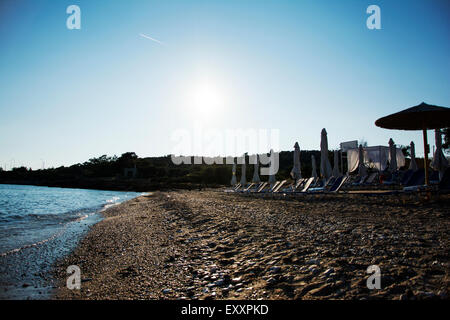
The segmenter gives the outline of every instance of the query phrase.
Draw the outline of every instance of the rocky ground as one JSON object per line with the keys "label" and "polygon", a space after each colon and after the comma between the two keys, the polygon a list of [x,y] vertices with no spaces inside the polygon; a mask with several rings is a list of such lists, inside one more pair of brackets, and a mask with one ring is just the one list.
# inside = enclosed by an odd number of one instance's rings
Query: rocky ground
{"label": "rocky ground", "polygon": [[[443,196],[426,203],[415,197],[403,199],[398,196],[367,197],[359,195],[330,195],[303,197],[294,200],[251,197],[217,191],[179,191],[175,192],[158,192],[137,198],[104,211],[105,219],[94,226],[73,254],[60,263],[55,270],[60,283],[55,298],[62,299],[372,299],[409,299],[448,298],[450,286],[449,250],[450,196]],[[73,264],[79,265],[82,275],[81,291],[65,289],[66,267]],[[381,273],[381,289],[368,290],[366,283],[370,275],[366,271],[371,264],[379,266]]]}

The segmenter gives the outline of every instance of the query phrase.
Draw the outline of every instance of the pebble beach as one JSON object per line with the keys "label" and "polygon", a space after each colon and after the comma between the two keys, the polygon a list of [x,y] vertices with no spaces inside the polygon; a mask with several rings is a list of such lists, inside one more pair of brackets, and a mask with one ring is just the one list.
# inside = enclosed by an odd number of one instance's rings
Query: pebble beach
{"label": "pebble beach", "polygon": [[[450,286],[450,262],[449,258],[450,238],[450,195],[441,195],[426,202],[416,196],[404,198],[395,195],[372,197],[344,194],[278,199],[251,197],[215,190],[200,191],[178,191],[156,192],[133,199],[103,211],[104,219],[93,226],[74,251],[55,265],[54,273],[58,283],[54,298],[59,299],[315,299],[391,299],[395,300],[448,299]],[[66,286],[66,270],[69,265],[78,265],[81,271],[81,290],[69,290]],[[371,274],[367,273],[367,267],[377,265],[381,273],[381,289],[368,289],[367,280]]]}

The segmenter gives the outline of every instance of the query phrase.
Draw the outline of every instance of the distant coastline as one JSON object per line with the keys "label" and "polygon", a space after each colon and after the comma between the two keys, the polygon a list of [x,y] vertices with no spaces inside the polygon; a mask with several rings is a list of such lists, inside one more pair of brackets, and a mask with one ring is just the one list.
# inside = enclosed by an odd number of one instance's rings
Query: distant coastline
{"label": "distant coastline", "polygon": [[183,183],[173,183],[153,182],[148,179],[127,179],[105,178],[88,179],[84,178],[83,179],[67,180],[0,180],[0,184],[23,185],[28,185],[48,187],[73,188],[112,191],[129,191],[140,192],[164,190],[197,190],[207,188],[218,188],[223,186],[218,184],[213,184]]}

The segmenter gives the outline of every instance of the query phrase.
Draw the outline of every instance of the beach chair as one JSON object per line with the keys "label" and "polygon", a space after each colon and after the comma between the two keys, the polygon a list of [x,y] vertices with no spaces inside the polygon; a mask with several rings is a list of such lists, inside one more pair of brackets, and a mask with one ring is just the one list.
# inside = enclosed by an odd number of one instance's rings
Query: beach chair
{"label": "beach chair", "polygon": [[320,187],[321,183],[322,183],[322,179],[319,178],[321,177],[319,177],[313,178],[313,181],[311,183],[310,187]]}
{"label": "beach chair", "polygon": [[439,184],[439,171],[434,171],[434,169],[430,175],[429,180],[430,184]]}
{"label": "beach chair", "polygon": [[274,189],[277,188],[277,187],[280,183],[280,181],[276,181],[273,186],[271,186],[269,185],[270,188],[269,188],[268,192],[273,192]]}
{"label": "beach chair", "polygon": [[304,178],[302,178],[298,180],[294,187],[293,191],[294,191],[303,186],[308,179]]}
{"label": "beach chair", "polygon": [[345,183],[346,181],[349,177],[346,175],[338,178],[330,189],[329,192],[337,193]]}
{"label": "beach chair", "polygon": [[307,192],[310,193],[335,193],[339,191],[342,186],[348,178],[348,176],[340,176],[340,177],[333,179],[333,183],[319,188],[312,188]]}
{"label": "beach chair", "polygon": [[439,183],[439,191],[450,191],[450,168],[447,168],[440,182]]}
{"label": "beach chair", "polygon": [[288,180],[284,180],[279,183],[278,184],[278,185],[270,192],[275,193],[279,192],[281,188],[287,181]]}
{"label": "beach chair", "polygon": [[368,177],[368,175],[363,175],[365,176],[359,176],[359,179],[358,179],[352,183],[352,186],[359,186],[365,183],[365,182]]}
{"label": "beach chair", "polygon": [[255,186],[255,183],[251,183],[248,187],[242,190],[242,192],[248,192],[251,188]]}
{"label": "beach chair", "polygon": [[260,186],[256,191],[256,193],[260,193],[268,187],[268,182],[263,182]]}
{"label": "beach chair", "polygon": [[400,181],[401,185],[406,185],[412,176],[414,172],[414,171],[409,169],[407,170],[403,173],[401,178]]}
{"label": "beach chair", "polygon": [[312,184],[316,179],[317,178],[312,177],[308,179],[307,178],[303,185],[302,189],[300,191],[292,192],[296,194],[301,193],[306,193],[311,186]]}
{"label": "beach chair", "polygon": [[233,188],[233,191],[236,191],[234,192],[238,191],[241,186],[241,184],[239,183]]}
{"label": "beach chair", "polygon": [[375,179],[378,175],[378,173],[376,172],[372,172],[374,173],[371,173],[367,179],[364,184],[368,185],[373,184]]}
{"label": "beach chair", "polygon": [[405,187],[412,187],[422,185],[425,183],[425,172],[423,168],[420,168],[412,174],[412,175],[408,181],[405,185]]}
{"label": "beach chair", "polygon": [[291,192],[295,192],[298,188],[302,188],[302,187],[307,179],[303,178],[302,178],[295,181],[290,185],[284,188],[283,191],[286,192],[290,193]]}

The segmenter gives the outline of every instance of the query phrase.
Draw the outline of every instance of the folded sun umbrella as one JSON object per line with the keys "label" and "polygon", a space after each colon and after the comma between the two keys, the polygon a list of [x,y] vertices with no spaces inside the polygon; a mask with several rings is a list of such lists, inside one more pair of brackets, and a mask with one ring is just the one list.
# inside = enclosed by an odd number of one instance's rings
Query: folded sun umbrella
{"label": "folded sun umbrella", "polygon": [[[275,173],[273,173],[273,170],[272,170],[274,166],[271,164],[269,171],[270,172],[269,179],[268,181],[271,187],[273,187],[275,185],[276,181]],[[274,152],[271,148],[270,152],[270,156],[272,160],[273,158]]]}
{"label": "folded sun umbrella", "polygon": [[331,177],[332,173],[331,165],[329,160],[328,157],[328,148],[327,133],[325,129],[326,128],[323,128],[321,134],[321,145],[320,143],[321,149],[321,155],[320,172],[323,178],[328,179]]}
{"label": "folded sun umbrella", "polygon": [[415,153],[415,145],[413,141],[411,141],[410,145],[410,149],[411,161],[410,163],[409,170],[415,171],[414,172],[418,170],[418,167],[416,162]]}
{"label": "folded sun umbrella", "polygon": [[396,149],[395,144],[392,138],[389,141],[389,153],[390,157],[389,162],[389,170],[390,172],[394,172],[397,171],[397,153]]}
{"label": "folded sun umbrella", "polygon": [[290,173],[292,178],[296,181],[298,181],[298,179],[301,179],[301,175],[300,156],[300,148],[298,142],[296,142],[294,146],[294,153],[293,164],[293,168]]}
{"label": "folded sun umbrella", "polygon": [[438,128],[435,131],[435,141],[436,149],[434,154],[432,163],[431,165],[434,170],[439,171],[439,180],[441,180],[445,171],[449,165],[447,160],[444,155],[442,151],[442,139],[441,132]]}
{"label": "folded sun umbrella", "polygon": [[260,183],[261,181],[259,175],[259,169],[258,156],[256,153],[256,163],[254,165],[254,172],[252,182],[255,183]]}
{"label": "folded sun umbrella", "polygon": [[240,182],[242,186],[242,187],[246,186],[247,182],[246,177],[246,158],[244,154],[242,166],[241,178]]}
{"label": "folded sun umbrella", "polygon": [[232,174],[231,185],[234,186],[237,184],[236,173],[236,165],[233,161]]}
{"label": "folded sun umbrella", "polygon": [[367,169],[364,164],[364,153],[362,145],[360,143],[358,152],[359,164],[359,169],[358,173],[360,177],[368,176],[367,175]]}
{"label": "folded sun umbrella", "polygon": [[[431,105],[422,102],[421,104],[376,120],[375,124],[379,127],[390,129],[411,130],[423,130],[424,150],[424,168],[428,169],[428,155],[427,130],[430,129],[438,129],[448,127],[450,127],[450,108]],[[428,170],[425,170],[425,184],[428,185]]]}

